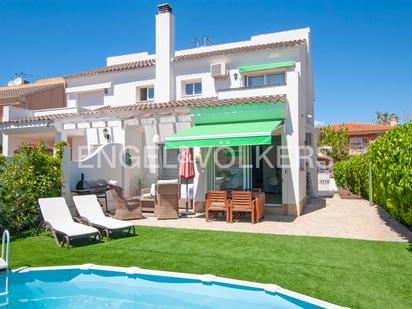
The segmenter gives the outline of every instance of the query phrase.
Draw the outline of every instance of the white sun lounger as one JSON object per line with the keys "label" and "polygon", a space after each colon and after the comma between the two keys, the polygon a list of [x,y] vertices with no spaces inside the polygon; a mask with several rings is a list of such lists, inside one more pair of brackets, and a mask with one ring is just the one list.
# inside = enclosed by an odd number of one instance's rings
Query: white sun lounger
{"label": "white sun lounger", "polygon": [[[56,242],[59,246],[63,246],[65,241],[69,249],[70,246],[70,240],[78,238],[85,238],[91,236],[100,239],[100,232],[95,228],[82,224],[74,222],[64,198],[62,197],[57,197],[53,198],[42,198],[38,200],[44,221],[44,228],[50,229]],[[58,236],[60,234],[64,236],[60,242]]]}
{"label": "white sun lounger", "polygon": [[133,235],[135,232],[135,228],[133,224],[120,220],[105,216],[100,204],[97,199],[96,195],[78,195],[73,197],[74,202],[80,216],[80,220],[91,226],[93,226],[99,229],[103,230],[109,239],[112,232],[121,230],[128,229],[128,232],[133,231]]}

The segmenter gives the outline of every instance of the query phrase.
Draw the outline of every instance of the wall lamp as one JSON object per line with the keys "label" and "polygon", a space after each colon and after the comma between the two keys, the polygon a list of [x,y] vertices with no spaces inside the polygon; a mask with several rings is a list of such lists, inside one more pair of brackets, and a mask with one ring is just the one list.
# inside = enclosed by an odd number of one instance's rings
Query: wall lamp
{"label": "wall lamp", "polygon": [[238,76],[238,73],[236,72],[235,71],[234,75],[233,75],[235,80],[237,80]]}
{"label": "wall lamp", "polygon": [[110,135],[109,132],[107,128],[104,128],[103,131],[103,135],[106,140],[107,141],[111,140],[110,139]]}

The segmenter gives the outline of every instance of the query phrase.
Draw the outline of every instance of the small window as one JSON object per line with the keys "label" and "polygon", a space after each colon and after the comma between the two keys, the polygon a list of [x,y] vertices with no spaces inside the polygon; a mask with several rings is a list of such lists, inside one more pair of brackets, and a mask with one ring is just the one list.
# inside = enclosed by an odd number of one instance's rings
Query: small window
{"label": "small window", "polygon": [[249,87],[267,86],[274,85],[282,85],[286,84],[286,81],[285,72],[280,72],[282,73],[265,74],[253,76],[247,76],[245,77],[246,81],[246,86]]}
{"label": "small window", "polygon": [[305,145],[308,146],[312,146],[312,134],[310,133],[306,133]]}
{"label": "small window", "polygon": [[154,99],[154,87],[141,87],[143,88],[138,88],[138,101],[150,101]]}
{"label": "small window", "polygon": [[285,73],[278,73],[276,74],[267,74],[266,77],[267,85],[281,85],[285,84]]}
{"label": "small window", "polygon": [[355,149],[364,149],[364,142],[362,137],[350,137],[349,140],[350,148]]}
{"label": "small window", "polygon": [[202,83],[200,82],[193,82],[189,83],[185,83],[185,87],[184,88],[186,97],[187,96],[201,94],[202,92]]}
{"label": "small window", "polygon": [[248,87],[264,86],[262,85],[266,84],[264,82],[264,75],[259,75],[261,76],[251,76],[247,78],[247,83]]}

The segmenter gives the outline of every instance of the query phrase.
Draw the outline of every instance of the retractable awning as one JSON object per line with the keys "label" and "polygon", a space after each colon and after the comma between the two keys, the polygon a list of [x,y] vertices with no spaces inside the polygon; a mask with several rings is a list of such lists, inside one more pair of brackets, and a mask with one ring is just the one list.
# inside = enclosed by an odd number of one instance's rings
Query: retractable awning
{"label": "retractable awning", "polygon": [[283,120],[274,120],[270,121],[247,122],[235,123],[214,124],[204,125],[198,125],[179,132],[170,137],[166,138],[165,142],[166,148],[202,147],[227,147],[232,146],[255,145],[271,144],[272,140],[272,134],[281,127]]}
{"label": "retractable awning", "polygon": [[268,64],[264,64],[248,66],[240,67],[238,72],[243,73],[257,71],[270,70],[274,69],[285,68],[290,67],[295,65],[295,62],[293,61],[285,61],[283,62],[274,63]]}
{"label": "retractable awning", "polygon": [[205,147],[223,147],[238,146],[272,144],[272,136],[282,125],[287,114],[287,103],[278,101],[264,102],[258,103],[232,104],[227,105],[191,108],[190,110],[193,127],[180,131],[169,137],[165,137],[165,144],[166,148]]}

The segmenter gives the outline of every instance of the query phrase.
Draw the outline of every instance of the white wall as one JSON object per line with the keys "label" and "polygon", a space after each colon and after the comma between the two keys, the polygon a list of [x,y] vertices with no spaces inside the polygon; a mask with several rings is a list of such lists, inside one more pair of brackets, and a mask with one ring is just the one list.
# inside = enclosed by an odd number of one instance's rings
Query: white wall
{"label": "white wall", "polygon": [[142,154],[143,152],[143,128],[139,126],[125,126],[125,134],[124,145],[125,149],[131,156],[132,166],[125,166],[124,181],[124,186],[125,194],[132,196],[136,196],[136,191],[137,183],[138,179],[143,178],[145,173],[144,170]]}
{"label": "white wall", "polygon": [[[74,194],[71,191],[75,189],[77,183],[80,179],[82,173],[84,173],[86,181],[88,179],[98,178],[115,181],[121,186],[124,187],[124,170],[120,164],[121,160],[123,160],[123,144],[106,144],[100,148],[90,156],[80,161],[71,161],[69,153],[70,149],[66,148],[63,164],[63,174],[65,186],[64,191],[66,197],[70,197]],[[113,207],[112,199],[110,194],[108,194],[108,205]],[[71,199],[67,198],[71,205],[72,204]],[[108,210],[114,210],[110,206]]]}
{"label": "white wall", "polygon": [[72,93],[68,94],[67,101],[68,106],[74,107],[78,105],[80,100],[82,106],[94,107],[108,105],[113,106],[130,105],[136,103],[136,88],[139,87],[153,85],[155,84],[155,69],[154,66],[145,68],[102,74],[79,78],[71,79],[67,79],[67,87],[79,87],[92,84],[97,84],[111,82],[112,86],[108,89],[106,94],[101,90],[97,92],[80,93]]}
{"label": "white wall", "polygon": [[[283,203],[297,204],[304,198],[306,188],[305,171],[300,169],[299,153],[298,148],[304,145],[305,133],[313,128],[313,85],[310,49],[307,45],[299,47],[274,50],[266,50],[250,53],[236,54],[179,62],[169,62],[174,53],[174,18],[168,14],[157,14],[157,52],[156,59],[157,65],[145,68],[96,75],[67,80],[67,86],[72,87],[111,82],[112,87],[101,98],[95,95],[69,94],[68,104],[80,104],[85,106],[108,105],[115,106],[136,104],[136,87],[155,85],[155,101],[160,102],[189,98],[183,94],[183,83],[187,81],[202,80],[202,94],[194,97],[219,97],[219,99],[268,95],[286,94],[289,102],[289,116],[286,120],[282,141],[288,147],[290,168],[284,170]],[[131,188],[137,177],[143,176],[148,184],[157,178],[156,162],[157,156],[153,136],[160,135],[161,139],[188,125],[151,123],[146,119],[147,123],[139,128],[126,129],[126,133],[112,132],[113,142],[126,144],[130,143],[139,147],[146,145],[153,147],[148,150],[148,156],[142,164],[151,167],[128,173],[126,181]],[[237,70],[242,66],[281,62],[292,59],[297,64],[286,73],[287,85],[252,89],[236,89],[243,86],[243,78]],[[177,55],[215,50],[220,48],[242,46],[303,38],[309,41],[309,29],[296,30],[266,35],[255,36],[249,41],[200,48],[187,51],[176,51]],[[220,62],[228,63],[229,75],[226,79],[213,79],[210,73],[210,64]],[[144,59],[145,53],[107,58],[108,64],[113,64]],[[101,145],[101,132],[97,129],[88,129],[86,135],[88,145]],[[199,171],[197,186],[203,190],[204,175]],[[312,113],[312,121],[307,118],[307,113]],[[238,79],[234,78],[234,73],[238,73]],[[230,88],[234,89],[229,91],[220,91]],[[165,42],[163,38],[170,35]]]}
{"label": "white wall", "polygon": [[298,72],[287,72],[288,89],[288,93],[287,93],[289,105],[288,106],[288,116],[284,124],[284,131],[282,135],[282,145],[287,146],[287,153],[289,157],[288,160],[289,168],[283,168],[282,171],[284,181],[282,187],[282,197],[283,203],[290,204],[298,204],[301,200],[301,189],[302,185],[301,178],[299,150],[300,141],[299,122],[301,121],[299,111],[299,99]]}
{"label": "white wall", "polygon": [[101,91],[89,92],[79,93],[78,96],[78,107],[84,108],[87,107],[97,106],[102,105],[102,104],[104,100],[104,91],[100,90]]}

